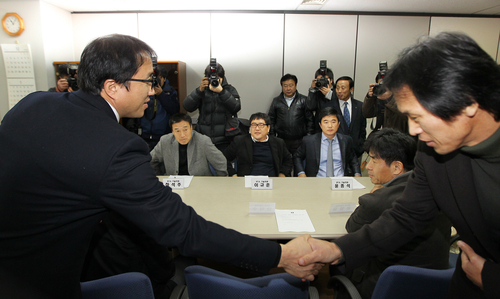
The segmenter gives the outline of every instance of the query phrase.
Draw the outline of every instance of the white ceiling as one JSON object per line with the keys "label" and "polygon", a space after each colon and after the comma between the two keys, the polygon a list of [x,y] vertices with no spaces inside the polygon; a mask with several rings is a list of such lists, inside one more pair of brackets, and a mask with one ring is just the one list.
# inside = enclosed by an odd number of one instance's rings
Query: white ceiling
{"label": "white ceiling", "polygon": [[253,11],[309,11],[332,12],[370,12],[439,14],[467,14],[490,15],[500,15],[500,0],[494,0],[328,0],[322,5],[301,5],[302,0],[251,0],[247,1],[237,0],[41,0],[71,12],[103,12],[126,11],[216,11],[224,10]]}

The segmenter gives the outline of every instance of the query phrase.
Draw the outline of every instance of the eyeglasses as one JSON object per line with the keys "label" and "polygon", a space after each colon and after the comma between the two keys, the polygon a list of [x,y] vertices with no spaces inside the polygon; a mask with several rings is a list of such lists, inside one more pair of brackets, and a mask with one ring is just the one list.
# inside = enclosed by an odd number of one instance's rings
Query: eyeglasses
{"label": "eyeglasses", "polygon": [[250,126],[255,129],[256,127],[260,127],[258,128],[262,129],[266,126],[268,125],[264,123],[255,124],[257,123],[252,123]]}
{"label": "eyeglasses", "polygon": [[151,84],[151,88],[152,88],[156,87],[160,85],[159,82],[159,78],[158,78],[155,76],[152,77],[152,78],[148,80],[140,79],[128,79],[124,81],[133,81],[146,83]]}

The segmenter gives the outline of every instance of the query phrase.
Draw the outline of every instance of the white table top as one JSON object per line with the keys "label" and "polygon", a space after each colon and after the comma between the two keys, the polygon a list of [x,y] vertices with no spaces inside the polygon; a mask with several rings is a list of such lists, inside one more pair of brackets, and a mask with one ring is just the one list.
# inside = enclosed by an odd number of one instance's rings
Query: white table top
{"label": "white table top", "polygon": [[[193,177],[191,184],[187,189],[174,189],[181,197],[185,203],[191,206],[202,216],[206,219],[217,223],[225,227],[234,229],[242,233],[266,239],[290,239],[301,235],[306,232],[279,232],[275,214],[249,214],[249,202],[276,202],[276,209],[291,210],[306,210],[316,231],[310,233],[313,237],[325,239],[332,239],[346,234],[345,224],[350,214],[329,214],[331,204],[336,203],[358,202],[358,197],[369,192],[373,186],[368,177],[355,178],[367,188],[348,191],[331,191],[331,178],[283,178],[277,177],[273,178],[273,190],[253,190],[245,187],[244,177]],[[159,176],[160,181],[167,176]]]}

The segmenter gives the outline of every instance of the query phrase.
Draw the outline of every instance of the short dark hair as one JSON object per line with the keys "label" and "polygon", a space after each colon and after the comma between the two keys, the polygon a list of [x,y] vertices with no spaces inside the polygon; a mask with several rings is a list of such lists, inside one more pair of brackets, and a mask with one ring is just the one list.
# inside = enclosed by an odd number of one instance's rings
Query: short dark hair
{"label": "short dark hair", "polygon": [[[223,78],[225,77],[225,71],[222,65],[218,63],[217,62],[216,72],[218,76],[218,77]],[[204,73],[206,78],[207,77],[210,75],[210,63],[206,68]]]}
{"label": "short dark hair", "polygon": [[298,82],[298,78],[294,75],[288,73],[283,76],[282,77],[280,80],[280,85],[283,85],[283,82],[289,80],[293,80],[295,83],[296,86]]}
{"label": "short dark hair", "polygon": [[390,128],[384,128],[369,135],[364,144],[364,148],[367,153],[372,153],[377,158],[384,160],[387,166],[390,166],[392,162],[399,161],[403,164],[403,168],[407,171],[414,170],[414,159],[417,149],[417,147],[415,139],[407,134],[401,132]]}
{"label": "short dark hair", "polygon": [[[331,81],[332,79],[332,83],[334,79],[334,74],[332,70],[329,68],[327,68],[326,71],[326,76],[328,76]],[[320,72],[321,68],[319,68],[315,73],[315,79],[319,74],[320,76]]]}
{"label": "short dark hair", "polygon": [[170,117],[169,124],[170,128],[172,128],[172,125],[176,123],[178,123],[184,121],[188,122],[191,127],[192,125],[192,119],[188,114],[184,113],[176,113]]}
{"label": "short dark hair", "polygon": [[321,123],[322,119],[327,116],[333,115],[336,116],[338,122],[339,120],[340,122],[340,117],[337,110],[335,108],[331,107],[326,107],[321,110],[320,111],[318,115],[319,122]]}
{"label": "short dark hair", "polygon": [[469,37],[463,34],[443,32],[434,37],[430,37],[421,41],[415,45],[403,50],[396,62],[388,72],[384,80],[384,85],[394,92],[406,85],[410,88],[418,101],[429,112],[446,121],[450,120],[461,113],[463,109],[477,102],[480,108],[493,114],[496,121],[500,121],[500,68],[494,60]]}
{"label": "short dark hair", "polygon": [[261,112],[258,112],[251,115],[249,120],[250,124],[253,120],[258,119],[263,119],[267,125],[270,125],[271,123],[270,117],[265,113]]}
{"label": "short dark hair", "polygon": [[347,76],[343,76],[339,77],[335,82],[335,86],[336,85],[338,81],[343,80],[345,80],[349,82],[349,89],[353,88],[354,86],[354,81],[351,77]]}
{"label": "short dark hair", "polygon": [[160,77],[167,78],[168,76],[168,71],[164,66],[158,65],[156,71],[157,76],[162,76]]}
{"label": "short dark hair", "polygon": [[156,54],[153,49],[144,42],[135,37],[117,34],[113,34],[97,38],[85,47],[81,56],[78,74],[78,87],[85,92],[99,96],[106,80],[113,79],[118,83],[123,84],[128,88],[126,84],[128,79],[130,79],[146,61],[151,60]]}

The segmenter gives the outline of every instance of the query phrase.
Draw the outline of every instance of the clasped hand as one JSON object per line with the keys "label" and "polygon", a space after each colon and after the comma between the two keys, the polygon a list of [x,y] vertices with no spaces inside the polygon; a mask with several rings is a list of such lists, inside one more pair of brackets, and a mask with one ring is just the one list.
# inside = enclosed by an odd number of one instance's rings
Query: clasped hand
{"label": "clasped hand", "polygon": [[290,241],[286,245],[282,245],[282,255],[278,267],[282,267],[290,274],[300,278],[312,281],[324,264],[335,264],[340,259],[341,253],[339,248],[333,243],[312,238],[310,235],[304,235]]}

